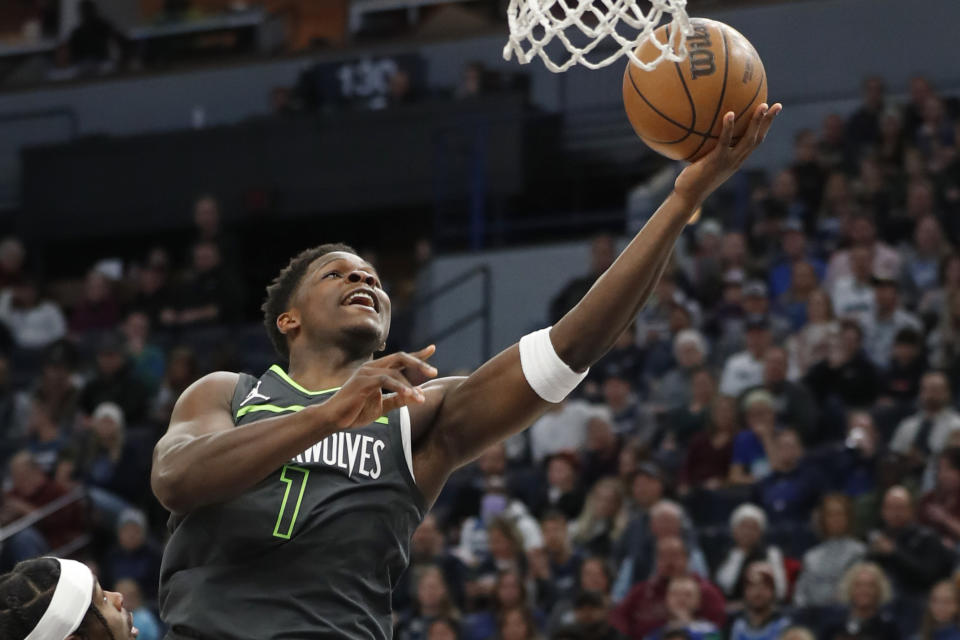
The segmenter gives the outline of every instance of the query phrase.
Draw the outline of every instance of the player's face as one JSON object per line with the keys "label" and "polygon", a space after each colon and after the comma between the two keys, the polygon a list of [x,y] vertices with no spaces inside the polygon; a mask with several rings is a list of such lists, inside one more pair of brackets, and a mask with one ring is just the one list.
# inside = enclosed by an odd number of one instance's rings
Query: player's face
{"label": "player's face", "polygon": [[356,255],[345,252],[333,252],[320,257],[310,266],[297,292],[294,305],[300,312],[300,323],[309,336],[328,335],[332,329],[338,337],[346,334],[363,342],[369,341],[372,346],[370,352],[376,350],[385,340],[389,330],[391,307],[390,299],[383,289],[377,272],[371,265]]}
{"label": "player's face", "polygon": [[[98,581],[94,588],[92,603],[103,617],[107,624],[110,634],[114,640],[129,640],[137,637],[139,632],[133,625],[132,614],[123,607],[123,597],[120,593],[104,591]],[[94,622],[91,628],[96,639],[109,637],[99,622]]]}

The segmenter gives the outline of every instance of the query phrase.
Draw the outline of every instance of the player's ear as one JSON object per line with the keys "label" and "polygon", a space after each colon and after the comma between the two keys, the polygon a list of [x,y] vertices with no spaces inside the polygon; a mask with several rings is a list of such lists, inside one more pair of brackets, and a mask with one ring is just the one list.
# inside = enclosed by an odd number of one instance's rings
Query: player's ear
{"label": "player's ear", "polygon": [[285,335],[294,329],[299,328],[300,322],[299,313],[295,310],[291,310],[282,313],[277,317],[276,324],[279,331]]}

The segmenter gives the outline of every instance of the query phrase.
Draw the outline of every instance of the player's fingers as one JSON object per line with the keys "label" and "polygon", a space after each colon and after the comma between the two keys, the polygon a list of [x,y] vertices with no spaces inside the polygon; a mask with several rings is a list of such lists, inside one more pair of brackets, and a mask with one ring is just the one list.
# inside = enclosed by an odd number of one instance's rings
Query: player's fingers
{"label": "player's fingers", "polygon": [[724,115],[722,123],[722,127],[717,146],[721,151],[727,149],[732,146],[733,135],[735,115],[733,112],[729,112]]}
{"label": "player's fingers", "polygon": [[363,379],[365,386],[369,393],[385,390],[399,394],[410,402],[422,402],[424,398],[423,393],[414,385],[398,370],[386,368],[368,370]]}
{"label": "player's fingers", "polygon": [[758,143],[763,142],[774,120],[783,109],[782,104],[776,103],[772,106],[771,106],[762,120],[758,134]]}
{"label": "player's fingers", "polygon": [[381,406],[381,411],[385,414],[389,412],[412,403],[404,397],[395,393],[389,393],[391,394],[386,394],[382,397]]}
{"label": "player's fingers", "polygon": [[400,352],[376,362],[377,367],[384,367],[397,370],[402,370],[409,379],[418,384],[437,376],[437,369],[423,360],[411,354]]}
{"label": "player's fingers", "polygon": [[759,130],[764,117],[768,110],[768,105],[764,103],[757,106],[750,118],[750,122],[745,132],[737,146],[738,150],[749,153],[757,144]]}

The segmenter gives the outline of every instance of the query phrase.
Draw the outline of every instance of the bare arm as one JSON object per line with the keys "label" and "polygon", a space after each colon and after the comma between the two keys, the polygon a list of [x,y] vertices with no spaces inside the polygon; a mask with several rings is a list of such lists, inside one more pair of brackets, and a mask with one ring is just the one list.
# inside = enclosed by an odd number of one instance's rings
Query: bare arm
{"label": "bare arm", "polygon": [[[735,147],[731,147],[734,114],[725,116],[723,133],[716,149],[698,162],[686,168],[677,179],[674,190],[610,268],[603,274],[580,302],[553,327],[550,336],[555,349],[561,359],[576,371],[583,371],[605,354],[637,314],[653,290],[671,254],[675,240],[706,197],[732,175],[762,140],[780,109],[779,104],[768,110],[764,104],[757,109],[747,133]],[[428,498],[436,494],[449,472],[477,456],[484,448],[526,427],[549,405],[532,391],[522,373],[518,345],[513,345],[496,356],[467,378],[439,380],[424,386],[428,402],[413,414],[414,428],[427,431],[418,447],[419,454],[415,460],[418,483]]]}
{"label": "bare arm", "polygon": [[[231,410],[231,401],[238,378],[237,374],[220,372],[206,376],[189,387],[179,399],[173,411],[169,428],[154,449],[151,485],[159,501],[172,512],[182,514],[201,506],[229,499],[240,494],[264,479],[285,463],[334,432],[370,423],[382,414],[405,404],[422,402],[424,398],[421,392],[413,388],[403,372],[416,369],[417,376],[428,377],[435,374],[431,367],[412,355],[394,354],[366,364],[355,372],[339,391],[322,404],[309,406],[298,412],[236,427]],[[395,393],[384,395],[383,388]]]}

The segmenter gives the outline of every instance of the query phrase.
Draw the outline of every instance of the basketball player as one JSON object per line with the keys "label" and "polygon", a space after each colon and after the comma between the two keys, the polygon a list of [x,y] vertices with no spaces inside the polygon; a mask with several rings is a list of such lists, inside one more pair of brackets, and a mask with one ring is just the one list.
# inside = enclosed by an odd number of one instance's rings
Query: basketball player
{"label": "basketball player", "polygon": [[89,569],[81,562],[44,557],[20,562],[12,571],[0,577],[0,637],[4,640],[129,640],[137,637],[139,631],[133,626],[132,614],[123,607],[123,595],[103,590]]}
{"label": "basketball player", "polygon": [[374,269],[345,245],[324,245],[298,254],[270,285],[264,307],[267,331],[290,368],[272,367],[258,379],[234,373],[212,373],[186,389],[175,406],[168,431],[155,448],[151,484],[160,502],[174,514],[161,572],[160,614],[170,628],[167,640],[382,639],[391,638],[391,590],[408,563],[410,537],[453,470],[475,459],[485,448],[527,427],[551,405],[562,400],[630,324],[654,287],[671,254],[675,240],[706,197],[733,174],[764,137],[781,107],[758,106],[746,135],[731,147],[734,113],[727,114],[717,149],[680,173],[674,189],[650,221],[577,306],[550,328],[531,334],[490,360],[468,377],[430,380],[437,372],[426,361],[435,348],[374,358],[388,335],[391,304]]}

